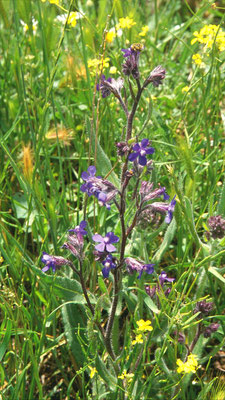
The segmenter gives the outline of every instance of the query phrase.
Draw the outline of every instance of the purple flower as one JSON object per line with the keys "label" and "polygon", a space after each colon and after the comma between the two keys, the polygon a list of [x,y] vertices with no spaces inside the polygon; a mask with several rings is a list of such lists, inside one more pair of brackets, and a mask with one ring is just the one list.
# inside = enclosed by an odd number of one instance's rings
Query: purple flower
{"label": "purple flower", "polygon": [[77,235],[83,235],[81,236],[87,235],[87,231],[85,229],[87,225],[87,222],[85,221],[81,221],[81,223],[73,229],[70,229],[69,232],[72,232]]}
{"label": "purple flower", "polygon": [[[208,315],[212,310],[214,305],[213,302],[206,302],[206,300],[202,300],[202,301],[196,303],[196,306],[194,310],[194,313],[200,312],[203,315]],[[201,315],[200,316],[201,318]]]}
{"label": "purple flower", "polygon": [[165,187],[159,187],[153,190],[153,183],[148,182],[146,181],[142,181],[141,184],[140,193],[142,201],[143,202],[144,202],[158,198],[163,195],[164,200],[168,200],[169,199],[169,195],[166,192],[166,191]]}
{"label": "purple flower", "polygon": [[109,202],[112,201],[118,192],[118,190],[112,183],[105,179],[103,179],[99,176],[97,177],[95,176],[96,172],[96,168],[93,166],[88,167],[88,172],[84,172],[80,175],[85,182],[85,183],[81,185],[81,188],[80,188],[82,192],[86,192],[89,196],[95,196],[98,200],[100,205],[103,205],[110,209]]}
{"label": "purple flower", "polygon": [[98,92],[100,90],[103,98],[108,97],[112,92],[117,98],[120,97],[120,92],[123,87],[124,83],[124,80],[120,77],[117,79],[111,78],[105,79],[105,75],[102,75],[100,79],[100,84],[97,84],[97,88]]}
{"label": "purple flower", "polygon": [[165,222],[168,224],[170,223],[172,219],[176,201],[175,199],[176,195],[175,195],[170,203],[168,203],[156,202],[149,205],[149,208],[154,211],[157,212],[164,214],[166,214]]}
{"label": "purple flower", "polygon": [[147,162],[146,155],[147,154],[153,154],[155,150],[153,147],[146,147],[149,145],[149,141],[148,139],[144,139],[140,142],[142,143],[137,143],[133,146],[133,150],[134,152],[129,155],[128,159],[133,162],[135,160],[138,158],[138,161],[141,166],[145,166]]}
{"label": "purple flower", "polygon": [[146,272],[147,274],[151,274],[154,272],[154,268],[152,267],[156,264],[145,264],[136,260],[136,259],[129,257],[128,256],[125,260],[125,262],[128,272],[131,274],[135,271],[139,272],[138,279],[140,279],[142,275],[143,272]]}
{"label": "purple flower", "polygon": [[105,267],[102,269],[102,273],[104,278],[108,278],[110,270],[116,268],[115,259],[115,257],[114,259],[110,253],[109,256],[108,254],[104,261],[102,261],[102,265]]}
{"label": "purple flower", "polygon": [[218,216],[213,216],[208,219],[208,224],[210,229],[210,233],[213,239],[222,238],[224,237],[225,233],[225,220],[220,216],[222,215],[216,215]]}
{"label": "purple flower", "polygon": [[112,79],[110,76],[107,80],[105,77],[105,75],[101,75],[100,82],[96,87],[97,91],[101,91],[102,95],[103,99],[104,98],[108,97],[111,93],[111,92],[105,83],[107,83],[105,82],[111,83]]}
{"label": "purple flower", "polygon": [[159,276],[159,280],[161,287],[162,287],[165,281],[170,282],[172,282],[176,279],[174,278],[168,278],[166,272],[164,271],[163,270]]}
{"label": "purple flower", "polygon": [[205,330],[203,334],[205,338],[207,338],[211,336],[211,334],[217,331],[220,325],[220,324],[217,323],[213,323],[209,325]]}
{"label": "purple flower", "polygon": [[43,251],[41,260],[45,265],[45,267],[41,269],[44,272],[48,271],[51,267],[54,273],[58,268],[59,270],[62,265],[70,264],[68,263],[70,262],[66,259],[62,257],[58,256],[52,256],[48,254],[45,251],[44,253]]}
{"label": "purple flower", "polygon": [[105,237],[100,236],[102,235],[96,234],[92,236],[93,241],[101,243],[97,245],[96,244],[95,248],[98,252],[102,252],[106,251],[109,253],[111,253],[117,250],[112,244],[113,243],[115,243],[119,241],[119,237],[115,236],[113,232],[108,232]]}
{"label": "purple flower", "polygon": [[139,71],[139,59],[140,51],[136,50],[131,46],[130,48],[120,50],[124,53],[123,55],[126,60],[122,66],[122,70],[124,74],[125,75],[130,76],[128,75],[132,75],[134,79],[139,79],[140,76]]}
{"label": "purple flower", "polygon": [[155,87],[158,87],[161,83],[162,85],[162,81],[165,77],[166,72],[164,68],[160,65],[159,65],[151,72],[149,76],[146,80],[146,82],[147,84],[151,82]]}

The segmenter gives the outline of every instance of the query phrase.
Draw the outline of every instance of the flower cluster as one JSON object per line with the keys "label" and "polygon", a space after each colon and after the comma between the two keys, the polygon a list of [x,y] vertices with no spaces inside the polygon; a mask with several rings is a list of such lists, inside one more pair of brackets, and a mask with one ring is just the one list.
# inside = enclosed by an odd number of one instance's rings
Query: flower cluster
{"label": "flower cluster", "polygon": [[[87,221],[82,221],[80,224],[73,229],[69,230],[69,232],[68,241],[63,244],[62,248],[68,249],[73,255],[81,261],[82,261],[83,257],[83,251],[84,241],[83,236],[87,234],[87,232],[85,229],[87,225]],[[47,272],[51,267],[54,273],[58,268],[59,270],[62,265],[70,265],[70,261],[64,258],[65,257],[56,256],[52,256],[48,254],[44,251],[41,260],[45,265],[45,266],[42,270],[43,272]]]}
{"label": "flower cluster", "polygon": [[221,218],[223,217],[219,215],[215,216],[213,216],[208,219],[208,223],[210,231],[209,237],[207,238],[210,238],[210,236],[214,239],[220,238],[218,239],[220,239],[224,237],[225,233],[225,219]]}
{"label": "flower cluster", "polygon": [[149,332],[150,332],[154,329],[153,328],[151,325],[151,321],[149,320],[146,321],[142,319],[136,322],[138,326],[138,327],[136,330],[137,333],[135,338],[132,342],[132,345],[139,344],[143,343],[144,333]]}
{"label": "flower cluster", "polygon": [[129,384],[131,382],[133,377],[134,377],[134,374],[132,373],[128,373],[126,372],[128,371],[124,370],[121,375],[118,376],[118,378],[123,380],[126,379]]}
{"label": "flower cluster", "polygon": [[178,364],[177,372],[180,373],[185,374],[190,373],[194,373],[197,371],[198,365],[197,359],[196,355],[190,354],[188,357],[186,362],[185,363],[180,359],[177,360],[177,366]]}
{"label": "flower cluster", "polygon": [[116,243],[119,241],[119,237],[115,236],[113,232],[108,232],[105,237],[101,236],[100,234],[96,234],[92,236],[93,241],[98,243],[100,244],[95,245],[96,254],[96,259],[101,260],[101,262],[104,267],[102,270],[102,275],[103,273],[104,278],[107,278],[111,269],[115,269],[116,267],[116,258],[113,257],[111,253],[115,252],[117,250],[115,246],[111,243]]}
{"label": "flower cluster", "polygon": [[225,32],[219,27],[221,26],[209,24],[211,25],[206,25],[198,31],[195,31],[193,34],[195,37],[191,42],[192,45],[198,42],[204,45],[204,51],[206,51],[213,48],[214,42],[219,51],[221,52],[225,50]]}
{"label": "flower cluster", "polygon": [[102,72],[107,68],[109,67],[109,57],[105,57],[107,58],[96,59],[98,58],[89,59],[88,62],[88,68],[90,69],[90,73],[93,75],[96,75],[96,71],[100,71]]}
{"label": "flower cluster", "polygon": [[139,79],[140,75],[139,70],[139,59],[140,53],[143,49],[143,45],[138,46],[132,45],[130,48],[126,49],[122,49],[123,55],[126,59],[123,65],[122,66],[122,71],[126,76],[132,75],[134,79]]}
{"label": "flower cluster", "polygon": [[112,183],[107,180],[103,179],[99,176],[97,177],[95,176],[96,172],[96,167],[94,166],[89,166],[87,172],[82,172],[81,177],[85,183],[81,185],[81,191],[85,193],[89,196],[95,196],[98,200],[100,205],[102,206],[106,206],[107,209],[110,209],[110,204],[109,204],[115,197],[118,192],[118,191]]}
{"label": "flower cluster", "polygon": [[115,79],[110,77],[107,79],[106,80],[105,75],[102,75],[100,79],[100,83],[96,87],[98,91],[101,91],[102,95],[103,99],[104,98],[108,97],[112,92],[116,98],[120,97],[120,92],[123,87],[124,81],[120,76],[117,80]]}
{"label": "flower cluster", "polygon": [[166,288],[168,289],[164,290],[164,284],[165,281],[172,283],[175,279],[176,278],[169,278],[164,270],[163,270],[159,276],[158,275],[159,283],[158,285],[151,288],[150,286],[145,286],[146,293],[152,298],[159,292],[163,290],[165,291],[164,292],[165,296],[168,296],[171,290],[171,288]]}

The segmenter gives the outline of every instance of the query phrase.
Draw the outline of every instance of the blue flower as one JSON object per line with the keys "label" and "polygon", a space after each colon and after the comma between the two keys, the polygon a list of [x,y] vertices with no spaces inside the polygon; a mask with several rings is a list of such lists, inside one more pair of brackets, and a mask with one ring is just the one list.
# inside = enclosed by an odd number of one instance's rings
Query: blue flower
{"label": "blue flower", "polygon": [[81,221],[81,223],[73,229],[70,229],[69,232],[72,232],[76,234],[77,235],[83,235],[81,236],[87,235],[87,231],[85,229],[87,225],[87,222],[85,221]]}
{"label": "blue flower", "polygon": [[175,195],[172,200],[168,207],[167,215],[166,216],[165,221],[168,225],[170,223],[173,217],[173,213],[175,208],[176,201],[175,199],[176,195]]}
{"label": "blue flower", "polygon": [[97,245],[96,244],[95,248],[98,252],[102,252],[106,251],[109,253],[111,253],[117,250],[112,244],[113,243],[115,243],[119,241],[119,237],[115,236],[113,232],[108,232],[105,237],[100,236],[102,235],[96,234],[92,236],[93,241],[101,243]]}
{"label": "blue flower", "polygon": [[138,279],[140,279],[142,275],[143,272],[145,272],[148,274],[152,274],[154,271],[154,267],[152,267],[156,264],[145,264],[142,262],[140,262],[135,259],[131,257],[127,257],[125,260],[125,263],[127,267],[128,272],[131,274],[135,271],[139,272]]}
{"label": "blue flower", "polygon": [[62,257],[58,256],[52,256],[48,254],[45,251],[44,253],[43,251],[41,260],[45,265],[45,267],[41,270],[44,272],[48,271],[51,267],[53,271],[54,272],[58,269],[63,265],[69,264],[69,261]]}
{"label": "blue flower", "polygon": [[129,155],[128,159],[133,162],[135,160],[138,158],[138,161],[141,166],[145,166],[147,162],[146,154],[153,154],[155,150],[153,147],[146,147],[149,145],[149,141],[148,139],[144,139],[140,142],[142,143],[137,143],[133,146],[133,150],[134,152]]}
{"label": "blue flower", "polygon": [[113,258],[111,254],[107,255],[107,256],[103,262],[102,260],[102,265],[105,267],[102,269],[102,273],[104,278],[108,278],[110,270],[116,268],[116,265]]}
{"label": "blue flower", "polygon": [[163,286],[163,285],[165,281],[170,282],[172,282],[176,279],[174,278],[168,278],[166,272],[164,271],[163,270],[159,276],[159,281],[161,286]]}

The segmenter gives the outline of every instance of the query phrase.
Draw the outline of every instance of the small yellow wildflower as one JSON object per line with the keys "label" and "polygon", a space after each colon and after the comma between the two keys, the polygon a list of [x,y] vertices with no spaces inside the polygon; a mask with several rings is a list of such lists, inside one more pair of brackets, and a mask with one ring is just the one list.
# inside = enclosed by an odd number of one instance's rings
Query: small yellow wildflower
{"label": "small yellow wildflower", "polygon": [[118,376],[118,378],[124,380],[125,378],[128,382],[129,383],[131,382],[134,375],[133,373],[127,373],[127,372],[125,369],[122,374]]}
{"label": "small yellow wildflower", "polygon": [[212,3],[211,7],[214,9],[218,8],[217,7],[216,3]]}
{"label": "small yellow wildflower", "polygon": [[187,86],[186,86],[182,88],[182,93],[188,92],[189,91],[189,87]]}
{"label": "small yellow wildflower", "polygon": [[196,355],[190,354],[188,357],[186,362],[184,364],[181,359],[178,359],[177,362],[178,367],[177,370],[178,373],[184,373],[182,374],[192,373],[190,372],[195,373],[198,367],[198,363],[197,360]]}
{"label": "small yellow wildflower", "polygon": [[77,12],[71,12],[68,19],[68,25],[69,25],[73,27],[75,27],[77,23]]}
{"label": "small yellow wildflower", "polygon": [[107,41],[105,42],[112,43],[114,39],[116,36],[116,32],[115,28],[111,28],[106,34],[105,40]]}
{"label": "small yellow wildflower", "polygon": [[212,48],[214,43],[217,47],[219,51],[224,51],[225,49],[225,32],[218,25],[214,25],[210,24],[211,25],[206,25],[198,31],[195,31],[193,34],[195,37],[191,42],[192,45],[198,42],[202,44],[204,44],[204,51],[205,51]]}
{"label": "small yellow wildflower", "polygon": [[91,74],[95,75],[97,70],[100,70],[98,71],[103,72],[105,68],[108,68],[109,66],[109,60],[111,60],[107,57],[104,59],[96,59],[96,58],[88,60],[88,67],[91,71]]}
{"label": "small yellow wildflower", "polygon": [[91,380],[95,375],[97,372],[96,368],[94,367],[89,366],[90,372],[91,370],[90,375]]}
{"label": "small yellow wildflower", "polygon": [[2,256],[0,256],[0,264],[3,263],[4,260]]}
{"label": "small yellow wildflower", "polygon": [[136,25],[136,22],[131,18],[127,17],[125,18],[121,18],[120,17],[119,22],[116,26],[116,29],[121,29],[119,28],[123,29],[128,28],[126,29],[131,29],[132,26]]}
{"label": "small yellow wildflower", "polygon": [[151,325],[151,321],[147,320],[148,321],[144,321],[142,318],[141,320],[137,321],[138,329],[136,329],[140,332],[152,331],[153,329],[153,327]]}
{"label": "small yellow wildflower", "polygon": [[141,33],[140,31],[139,36],[144,37],[145,37],[148,31],[149,31],[149,27],[146,25],[147,26],[143,26],[141,29]]}
{"label": "small yellow wildflower", "polygon": [[198,66],[202,65],[202,59],[200,55],[200,54],[197,53],[193,55],[192,58],[196,65],[200,65]]}
{"label": "small yellow wildflower", "polygon": [[138,334],[134,340],[132,341],[132,345],[135,345],[137,343],[143,343],[143,339],[142,334]]}
{"label": "small yellow wildflower", "polygon": [[110,67],[109,71],[110,75],[111,73],[112,75],[117,73],[117,68],[115,66],[111,66],[113,67]]}
{"label": "small yellow wildflower", "polygon": [[[59,5],[60,1],[61,0],[48,0],[49,1],[50,5],[51,4]],[[44,4],[47,0],[41,0]]]}

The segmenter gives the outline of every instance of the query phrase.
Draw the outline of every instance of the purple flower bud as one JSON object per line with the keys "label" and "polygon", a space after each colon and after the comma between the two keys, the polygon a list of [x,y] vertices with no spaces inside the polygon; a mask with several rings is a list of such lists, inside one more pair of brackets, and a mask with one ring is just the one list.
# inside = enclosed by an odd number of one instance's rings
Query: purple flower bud
{"label": "purple flower bud", "polygon": [[210,337],[212,333],[217,331],[220,325],[220,324],[217,323],[213,323],[209,325],[205,330],[203,334],[205,338],[206,338]]}
{"label": "purple flower bud", "polygon": [[96,234],[92,236],[93,241],[100,243],[101,244],[96,245],[95,248],[98,252],[102,252],[106,251],[109,253],[115,252],[117,249],[111,244],[114,243],[115,243],[119,241],[119,237],[115,236],[113,232],[108,232],[105,237],[100,236],[102,235]]}
{"label": "purple flower bud", "polygon": [[185,343],[185,335],[181,332],[174,331],[173,334],[173,336],[177,337],[177,339],[178,343],[183,344]]}
{"label": "purple flower bud", "polygon": [[161,65],[159,65],[151,72],[149,76],[146,80],[146,82],[147,84],[151,82],[155,87],[158,87],[161,83],[162,85],[162,81],[165,77],[166,72],[164,68],[163,69]]}
{"label": "purple flower bud", "polygon": [[58,256],[52,256],[48,254],[45,251],[44,253],[43,251],[41,260],[45,265],[45,267],[41,269],[44,272],[48,271],[51,267],[54,273],[58,268],[59,270],[62,265],[66,265],[70,262],[66,259],[62,257]]}
{"label": "purple flower bud", "polygon": [[120,97],[120,92],[123,87],[124,83],[124,80],[120,77],[117,79],[111,78],[105,79],[105,75],[102,75],[100,79],[100,84],[97,85],[97,89],[98,91],[100,90],[103,98],[108,97],[112,92],[117,98]]}
{"label": "purple flower bud", "polygon": [[195,310],[194,308],[194,313],[200,312],[203,315],[208,315],[212,310],[214,305],[213,302],[208,302],[207,304],[206,300],[202,300],[204,301],[197,302],[196,305]]}
{"label": "purple flower bud", "polygon": [[132,274],[135,271],[139,272],[138,279],[140,279],[142,275],[143,272],[146,272],[147,274],[151,274],[154,272],[154,268],[152,267],[156,264],[145,264],[142,262],[140,262],[133,258],[129,257],[125,259],[125,263],[127,268],[128,273]]}
{"label": "purple flower bud", "polygon": [[148,285],[149,286],[145,286],[145,290],[148,295],[152,298],[154,298],[154,297],[156,293],[156,286],[152,287],[152,288]]}
{"label": "purple flower bud", "polygon": [[159,187],[153,190],[153,183],[148,182],[146,181],[142,181],[141,184],[140,192],[141,196],[143,202],[148,202],[146,201],[152,200],[159,197],[163,196],[164,200],[167,200],[169,197],[166,192],[166,191],[165,187]]}
{"label": "purple flower bud", "polygon": [[139,57],[141,49],[137,50],[131,46],[130,48],[126,49],[122,49],[122,51],[124,54],[124,58],[127,58],[122,66],[122,71],[126,76],[132,75],[134,79],[139,79],[140,75],[139,70]]}
{"label": "purple flower bud", "polygon": [[208,219],[208,224],[210,229],[210,233],[213,239],[222,238],[224,237],[225,233],[225,220],[220,216],[222,215],[216,215],[218,216],[213,216]]}
{"label": "purple flower bud", "polygon": [[123,156],[127,154],[129,150],[129,146],[128,146],[127,142],[119,142],[117,143],[116,144],[117,150],[117,154],[122,157]]}

